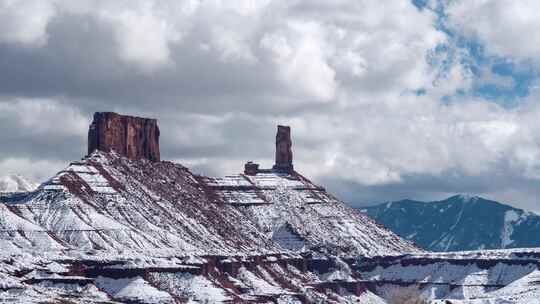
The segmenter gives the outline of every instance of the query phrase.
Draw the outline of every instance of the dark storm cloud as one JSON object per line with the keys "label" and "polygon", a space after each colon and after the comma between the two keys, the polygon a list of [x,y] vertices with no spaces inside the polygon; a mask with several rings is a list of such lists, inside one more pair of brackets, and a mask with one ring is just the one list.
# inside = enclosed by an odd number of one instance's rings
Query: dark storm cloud
{"label": "dark storm cloud", "polygon": [[88,123],[84,117],[79,115],[78,110],[64,108],[57,102],[49,100],[28,100],[12,99],[0,103],[0,129],[4,131],[0,133],[0,139],[2,143],[0,151],[0,159],[14,157],[63,161],[67,159],[77,159],[84,151],[86,138],[82,136]]}
{"label": "dark storm cloud", "polygon": [[210,39],[205,36],[204,29],[194,29],[179,44],[170,44],[171,62],[150,72],[141,71],[136,65],[124,62],[118,56],[118,43],[114,38],[113,25],[94,16],[62,14],[53,18],[47,27],[48,42],[46,46],[39,48],[22,48],[18,45],[0,43],[0,70],[11,72],[0,74],[0,90],[3,95],[33,97],[65,97],[61,100],[71,104],[76,104],[86,113],[113,107],[130,108],[134,111],[160,114],[171,110],[186,113],[222,114],[228,112],[249,112],[253,114],[283,114],[306,107],[300,96],[294,99],[287,93],[280,96],[285,89],[276,80],[273,73],[268,72],[271,68],[264,58],[256,65],[234,61],[222,61],[215,53],[201,50],[201,42]]}
{"label": "dark storm cloud", "polygon": [[456,194],[477,194],[489,199],[494,199],[521,208],[537,210],[537,202],[529,197],[539,197],[540,192],[535,181],[518,176],[503,175],[499,176],[464,176],[458,172],[448,173],[436,176],[405,176],[403,182],[372,186],[368,186],[345,180],[331,177],[323,177],[320,181],[340,197],[353,206],[359,207],[392,201],[407,199],[426,201],[441,200]]}

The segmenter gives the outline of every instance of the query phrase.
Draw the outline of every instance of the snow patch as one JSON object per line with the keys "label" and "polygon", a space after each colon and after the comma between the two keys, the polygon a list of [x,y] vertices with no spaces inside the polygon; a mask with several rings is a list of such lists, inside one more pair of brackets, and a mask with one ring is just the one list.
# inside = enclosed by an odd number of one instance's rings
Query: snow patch
{"label": "snow patch", "polygon": [[225,295],[225,291],[214,284],[214,283],[203,276],[188,274],[190,273],[152,273],[151,275],[152,279],[161,289],[166,290],[175,296],[189,299],[190,303],[211,303],[221,303],[231,299]]}
{"label": "snow patch", "polygon": [[38,186],[37,184],[22,176],[13,174],[1,177],[0,178],[0,193],[28,192],[35,190]]}
{"label": "snow patch", "polygon": [[461,194],[457,196],[464,202],[466,203],[475,202],[480,198],[478,196],[474,196],[469,194]]}
{"label": "snow patch", "polygon": [[268,282],[249,271],[245,267],[240,268],[238,277],[247,285],[253,290],[253,294],[258,295],[278,295],[284,292],[280,287],[272,285]]}
{"label": "snow patch", "polygon": [[278,230],[274,232],[272,240],[278,244],[281,248],[293,251],[302,251],[305,247],[305,241],[296,233],[292,229],[289,224],[286,224],[281,226]]}
{"label": "snow patch", "polygon": [[504,216],[504,222],[501,234],[501,245],[504,249],[505,248],[510,245],[514,242],[511,238],[511,236],[513,232],[514,227],[513,226],[520,218],[520,217],[515,210],[507,210]]}
{"label": "snow patch", "polygon": [[157,289],[144,280],[139,276],[131,278],[114,279],[103,277],[98,277],[96,280],[96,285],[103,290],[113,298],[122,301],[138,301],[146,303],[174,303],[173,298],[167,293]]}

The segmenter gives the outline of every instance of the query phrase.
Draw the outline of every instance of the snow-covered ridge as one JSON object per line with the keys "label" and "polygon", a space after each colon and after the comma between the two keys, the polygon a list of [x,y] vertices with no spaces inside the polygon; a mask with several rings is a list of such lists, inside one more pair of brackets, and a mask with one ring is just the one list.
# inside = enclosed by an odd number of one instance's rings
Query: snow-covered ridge
{"label": "snow-covered ridge", "polygon": [[170,303],[187,300],[217,303],[221,301],[303,303],[308,299],[316,302],[353,303],[363,299],[368,303],[382,304],[383,300],[361,287],[361,283],[348,266],[356,256],[393,255],[419,251],[415,247],[344,204],[297,172],[276,172],[269,170],[250,176],[240,174],[222,178],[212,178],[195,175],[179,164],[128,159],[114,153],[96,152],[83,159],[72,163],[33,192],[0,203],[0,274],[4,277],[6,294],[0,293],[0,300],[6,300],[15,295],[25,303],[38,302],[44,294],[54,297],[78,294],[82,303],[116,300],[121,302]]}
{"label": "snow-covered ridge", "polygon": [[[313,250],[351,256],[389,255],[418,251],[414,246],[381,227],[364,215],[348,207],[298,173],[282,173],[269,171],[251,176],[241,174],[222,178],[212,178],[194,175],[186,167],[168,162],[152,162],[145,160],[131,160],[112,153],[95,152],[85,159],[72,163],[27,197],[0,204],[1,216],[5,221],[0,222],[0,232],[10,236],[0,239],[0,244],[15,251],[34,249],[125,250],[154,251],[174,248],[190,254],[207,254],[225,255],[256,252],[260,254],[293,250]],[[287,234],[298,239],[294,249],[283,241]]]}
{"label": "snow-covered ridge", "polygon": [[0,177],[0,193],[10,193],[25,192],[29,192],[35,190],[39,185],[20,175],[14,174],[4,176]]}
{"label": "snow-covered ridge", "polygon": [[0,257],[0,301],[19,303],[40,303],[46,298],[65,299],[73,303],[266,303],[354,303],[385,304],[384,300],[364,288],[357,275],[353,273],[345,261],[336,258],[271,255],[267,256],[207,257],[191,257],[179,258],[172,255],[165,257],[119,254],[113,257],[96,254],[73,256],[64,254],[54,255],[38,253],[31,256],[27,254],[18,256]]}
{"label": "snow-covered ridge", "polygon": [[464,202],[467,203],[475,202],[482,198],[478,196],[467,194],[460,194],[456,196]]}
{"label": "snow-covered ridge", "polygon": [[479,197],[465,197],[457,195],[440,201],[426,202],[406,200],[362,208],[364,213],[372,217],[402,237],[415,242],[424,249],[436,251],[446,251],[535,247],[540,246],[540,236],[537,232],[540,226],[540,216],[502,203]]}
{"label": "snow-covered ridge", "polygon": [[446,304],[445,300],[456,303],[536,303],[532,299],[540,294],[537,287],[524,288],[524,282],[535,283],[530,279],[538,277],[538,268],[540,264],[540,248],[529,248],[527,249],[495,250],[441,253],[424,253],[405,255],[398,257],[379,257],[363,259],[356,264],[356,269],[368,285],[373,286],[371,290],[384,297],[390,293],[397,286],[419,288],[418,292],[426,298],[431,299],[436,303]]}
{"label": "snow-covered ridge", "polygon": [[431,293],[433,299],[462,297],[469,298],[507,286],[520,279],[534,278],[540,253],[536,250],[461,252],[440,254],[424,252],[343,203],[299,173],[262,170],[254,175],[237,174],[221,178],[198,176],[179,164],[144,160],[131,160],[113,153],[96,152],[80,161],[74,162],[34,191],[2,201],[0,211],[0,302],[38,303],[45,298],[68,300],[77,303],[231,303],[359,303],[384,304],[387,289],[395,285],[423,286],[422,291]]}

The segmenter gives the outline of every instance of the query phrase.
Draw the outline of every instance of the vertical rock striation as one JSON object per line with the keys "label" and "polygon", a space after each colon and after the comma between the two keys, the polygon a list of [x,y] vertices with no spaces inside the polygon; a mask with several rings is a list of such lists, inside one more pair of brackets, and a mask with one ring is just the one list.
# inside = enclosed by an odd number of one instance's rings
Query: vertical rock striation
{"label": "vertical rock striation", "polygon": [[276,147],[275,164],[273,167],[273,169],[278,171],[290,173],[294,170],[293,165],[292,143],[291,136],[291,130],[289,126],[284,126],[278,125],[276,137]]}
{"label": "vertical rock striation", "polygon": [[107,152],[113,151],[130,159],[147,159],[153,161],[160,161],[159,138],[160,132],[157,124],[157,120],[144,118],[120,115],[112,112],[96,112],[88,133],[88,152],[89,154],[96,150]]}

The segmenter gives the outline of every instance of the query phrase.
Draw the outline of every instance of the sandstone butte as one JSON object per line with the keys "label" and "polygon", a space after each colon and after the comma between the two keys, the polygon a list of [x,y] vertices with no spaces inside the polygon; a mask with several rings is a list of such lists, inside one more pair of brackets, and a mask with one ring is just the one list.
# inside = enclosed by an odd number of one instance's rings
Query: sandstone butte
{"label": "sandstone butte", "polygon": [[121,115],[111,112],[96,112],[94,116],[88,132],[88,155],[97,150],[107,152],[114,151],[119,154],[133,160],[142,159],[147,159],[153,161],[160,161],[159,137],[160,133],[157,120],[145,118]]}

